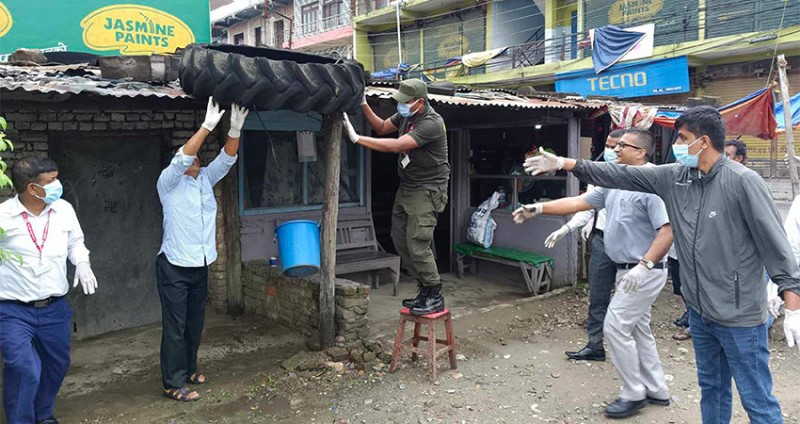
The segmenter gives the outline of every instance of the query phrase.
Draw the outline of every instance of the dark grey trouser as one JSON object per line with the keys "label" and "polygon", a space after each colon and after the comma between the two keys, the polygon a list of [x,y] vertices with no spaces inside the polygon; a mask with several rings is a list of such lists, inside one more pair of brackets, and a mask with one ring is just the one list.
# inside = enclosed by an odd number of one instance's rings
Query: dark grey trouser
{"label": "dark grey trouser", "polygon": [[611,293],[614,286],[617,272],[616,266],[605,253],[603,235],[597,233],[593,238],[591,244],[591,256],[588,273],[589,279],[589,306],[587,323],[588,347],[594,350],[603,349],[603,327],[606,314],[611,297]]}
{"label": "dark grey trouser", "polygon": [[163,253],[157,257],[156,268],[157,284],[161,302],[162,316],[161,365],[163,385],[165,389],[183,388],[186,384],[187,376],[197,372],[197,354],[203,330],[205,313],[208,296],[208,267],[181,267],[171,264]]}

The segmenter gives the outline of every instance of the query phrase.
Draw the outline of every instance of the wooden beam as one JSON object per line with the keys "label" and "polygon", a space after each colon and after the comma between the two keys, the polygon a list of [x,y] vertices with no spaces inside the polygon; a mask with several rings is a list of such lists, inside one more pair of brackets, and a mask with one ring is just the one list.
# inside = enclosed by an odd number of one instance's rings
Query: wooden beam
{"label": "wooden beam", "polygon": [[319,311],[319,326],[320,342],[323,348],[333,346],[336,334],[335,321],[335,285],[336,277],[335,273],[336,259],[336,229],[338,220],[339,204],[338,206],[339,192],[340,167],[343,119],[340,113],[325,115],[323,119],[323,138],[326,144],[326,178],[321,229],[321,261]]}
{"label": "wooden beam", "polygon": [[228,297],[227,310],[229,315],[238,316],[244,314],[243,292],[241,274],[242,270],[241,249],[240,241],[241,234],[238,204],[238,163],[231,170],[223,180],[223,210],[226,256],[226,263],[225,267],[227,284],[227,293]]}
{"label": "wooden beam", "polygon": [[793,130],[792,123],[792,116],[789,98],[790,94],[789,89],[788,80],[786,72],[787,62],[784,54],[778,55],[778,72],[780,84],[780,89],[784,113],[785,136],[786,136],[788,159],[792,190],[792,199],[800,193],[800,183],[798,180],[798,174],[796,166],[796,161],[793,159],[795,155]]}

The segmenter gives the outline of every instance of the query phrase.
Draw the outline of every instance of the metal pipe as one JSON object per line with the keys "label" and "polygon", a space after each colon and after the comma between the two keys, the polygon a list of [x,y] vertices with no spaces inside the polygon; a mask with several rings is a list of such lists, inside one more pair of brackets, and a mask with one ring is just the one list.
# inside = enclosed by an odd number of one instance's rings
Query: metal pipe
{"label": "metal pipe", "polygon": [[401,1],[397,1],[396,6],[396,20],[397,30],[398,52],[398,64],[396,72],[396,76],[397,80],[401,80],[400,76],[401,64],[403,63],[402,54],[401,30],[400,23],[400,11]]}

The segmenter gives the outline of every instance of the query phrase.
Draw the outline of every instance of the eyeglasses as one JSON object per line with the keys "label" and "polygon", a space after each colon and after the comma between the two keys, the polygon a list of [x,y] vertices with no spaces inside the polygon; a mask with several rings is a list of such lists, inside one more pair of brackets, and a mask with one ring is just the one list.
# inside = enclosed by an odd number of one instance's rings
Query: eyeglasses
{"label": "eyeglasses", "polygon": [[637,146],[621,141],[619,142],[618,142],[616,147],[620,148],[620,150],[623,149],[627,147],[629,147],[641,150],[646,150],[645,148]]}

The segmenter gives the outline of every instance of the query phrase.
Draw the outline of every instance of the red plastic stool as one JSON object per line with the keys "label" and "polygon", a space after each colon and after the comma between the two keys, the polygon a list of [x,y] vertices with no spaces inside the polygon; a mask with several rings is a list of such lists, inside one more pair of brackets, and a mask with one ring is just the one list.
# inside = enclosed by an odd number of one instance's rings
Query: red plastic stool
{"label": "red plastic stool", "polygon": [[[411,315],[409,308],[400,309],[400,317],[393,352],[392,362],[389,371],[393,373],[396,369],[403,351],[407,350],[412,352],[412,361],[416,361],[420,354],[428,356],[431,370],[431,381],[436,381],[437,373],[437,358],[447,352],[449,355],[450,369],[457,369],[455,346],[455,340],[453,332],[451,315],[448,309],[437,313],[420,316]],[[414,336],[409,341],[404,341],[405,326],[407,321],[414,322]],[[436,322],[444,321],[446,339],[437,339],[435,333]],[[427,336],[420,336],[422,324],[428,326]],[[429,342],[425,349],[419,348],[420,341]],[[440,345],[445,347],[436,348]]]}

